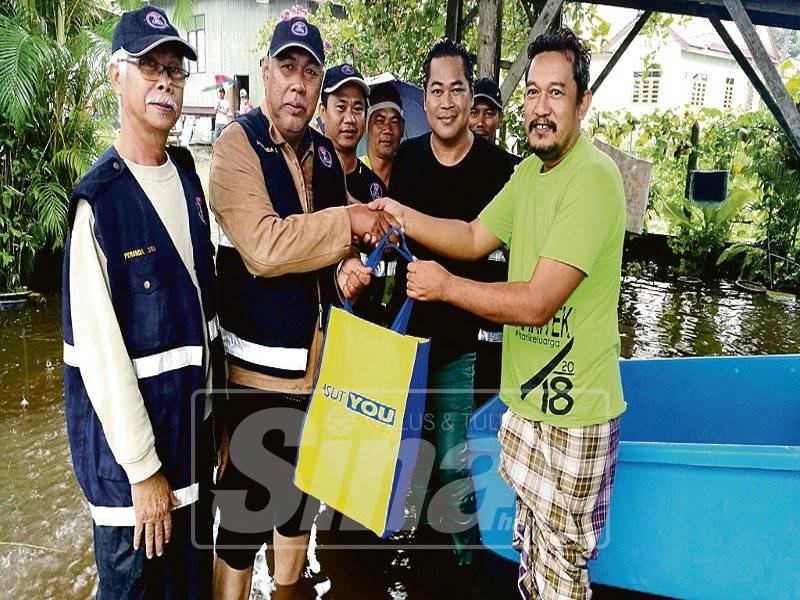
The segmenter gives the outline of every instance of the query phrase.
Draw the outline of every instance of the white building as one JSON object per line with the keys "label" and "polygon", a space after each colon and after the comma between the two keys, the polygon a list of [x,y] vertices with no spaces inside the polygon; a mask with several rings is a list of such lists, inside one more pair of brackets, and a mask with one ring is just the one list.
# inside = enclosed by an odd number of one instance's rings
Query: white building
{"label": "white building", "polygon": [[[715,108],[721,110],[745,111],[759,108],[760,98],[708,20],[693,17],[687,23],[670,26],[667,39],[637,37],[603,83],[593,99],[593,111],[608,111],[626,109],[635,114],[642,114],[656,110]],[[618,24],[616,31],[602,51],[592,54],[591,79],[595,80],[635,23],[638,14],[626,9],[613,9],[618,12],[602,14],[604,18]],[[766,27],[757,27],[766,49],[774,63],[778,63],[778,53],[772,36]],[[728,22],[723,22],[733,38],[749,60],[751,55],[735,26]],[[644,59],[649,53],[652,67],[645,72]],[[623,15],[627,17],[622,26],[619,18]]]}
{"label": "white building", "polygon": [[[264,95],[259,63],[266,49],[259,45],[259,33],[266,22],[276,22],[282,11],[296,4],[306,5],[306,2],[294,0],[194,0],[193,6],[194,10],[193,23],[188,29],[179,28],[180,34],[187,39],[198,51],[198,62],[189,64],[191,73],[184,94],[184,115],[212,115],[218,99],[215,83],[215,75],[219,74],[234,78],[234,85],[227,87],[228,97],[234,108],[238,109],[240,88],[247,89],[252,103],[258,106]],[[174,9],[174,0],[151,0],[151,4],[163,7],[171,17]]]}

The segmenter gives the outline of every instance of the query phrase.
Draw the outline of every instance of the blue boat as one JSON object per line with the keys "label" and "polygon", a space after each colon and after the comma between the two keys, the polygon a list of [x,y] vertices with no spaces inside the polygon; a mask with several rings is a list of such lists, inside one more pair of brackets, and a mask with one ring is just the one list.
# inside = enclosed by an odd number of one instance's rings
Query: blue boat
{"label": "blue boat", "polygon": [[[622,419],[619,457],[609,519],[600,541],[599,559],[590,564],[591,581],[620,588],[686,599],[800,599],[800,355],[779,356],[621,360],[621,370],[627,410]],[[496,473],[500,446],[495,438],[505,407],[496,396],[471,417],[469,436],[471,467],[479,499],[479,523],[485,546],[513,562],[520,558],[510,545],[515,495]]]}

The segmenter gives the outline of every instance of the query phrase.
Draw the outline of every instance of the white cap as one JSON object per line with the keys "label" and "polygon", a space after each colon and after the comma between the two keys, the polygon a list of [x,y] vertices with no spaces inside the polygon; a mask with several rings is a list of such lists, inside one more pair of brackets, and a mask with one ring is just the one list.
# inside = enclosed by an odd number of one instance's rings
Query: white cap
{"label": "white cap", "polygon": [[248,93],[246,89],[242,88],[239,93],[240,98],[241,97],[245,97],[248,96]]}

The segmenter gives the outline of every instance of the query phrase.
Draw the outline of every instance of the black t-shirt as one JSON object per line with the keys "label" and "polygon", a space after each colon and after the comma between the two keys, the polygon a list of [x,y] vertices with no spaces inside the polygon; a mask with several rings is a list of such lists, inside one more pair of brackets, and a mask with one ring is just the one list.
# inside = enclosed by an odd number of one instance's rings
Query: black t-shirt
{"label": "black t-shirt", "polygon": [[[382,260],[373,274],[372,280],[367,288],[363,290],[354,306],[354,311],[358,316],[375,323],[383,325],[389,324],[389,316],[384,302],[387,286],[395,267],[391,256],[387,256],[388,260]],[[365,204],[387,195],[385,186],[381,179],[358,158],[356,168],[350,173],[346,175],[346,184],[348,192],[357,200]],[[369,250],[362,247],[362,260],[365,260]]]}
{"label": "black t-shirt", "polygon": [[[477,136],[467,154],[458,164],[451,167],[442,165],[435,157],[430,145],[431,133],[402,142],[394,160],[389,196],[403,204],[435,217],[472,221],[503,187],[512,174],[507,152]],[[430,363],[432,367],[437,368],[468,352],[475,351],[479,318],[450,304],[418,302],[414,306],[408,331],[412,335],[432,338]],[[453,274],[483,281],[491,280],[486,259],[473,262],[456,261],[442,257],[409,240],[410,251],[421,260],[435,260]],[[398,307],[406,296],[406,271],[404,261],[399,261],[391,308]]]}
{"label": "black t-shirt", "polygon": [[512,172],[516,167],[516,166],[522,162],[523,158],[522,156],[519,156],[507,151],[506,152],[507,156],[511,166]]}
{"label": "black t-shirt", "polygon": [[378,176],[365,165],[361,160],[357,159],[357,166],[352,172],[346,175],[346,184],[348,192],[356,199],[363,203],[367,203],[387,195],[385,185]]}

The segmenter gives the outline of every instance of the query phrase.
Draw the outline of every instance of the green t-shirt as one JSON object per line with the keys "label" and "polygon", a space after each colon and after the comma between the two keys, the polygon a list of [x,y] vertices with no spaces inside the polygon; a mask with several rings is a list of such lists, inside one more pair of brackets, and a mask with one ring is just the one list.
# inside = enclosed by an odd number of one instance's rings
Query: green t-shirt
{"label": "green t-shirt", "polygon": [[587,275],[549,323],[541,327],[504,326],[502,355],[501,399],[516,413],[525,418],[549,423],[561,427],[577,427],[601,423],[618,416],[625,410],[618,363],[620,348],[617,314],[626,213],[626,206],[621,175],[614,162],[581,134],[573,150],[554,168],[542,174],[540,159],[532,156],[521,163],[507,184],[478,217],[488,229],[510,247],[509,281],[529,281],[540,256],[576,267]]}

